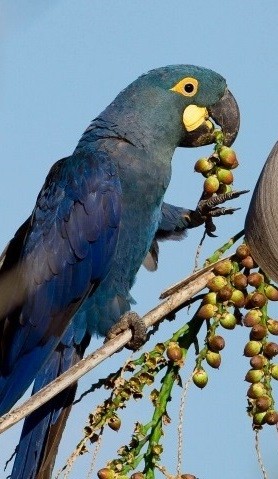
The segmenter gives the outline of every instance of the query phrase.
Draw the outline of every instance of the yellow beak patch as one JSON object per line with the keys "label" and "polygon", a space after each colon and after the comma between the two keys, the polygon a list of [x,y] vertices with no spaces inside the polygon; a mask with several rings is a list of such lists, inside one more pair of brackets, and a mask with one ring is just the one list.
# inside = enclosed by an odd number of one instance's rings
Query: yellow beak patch
{"label": "yellow beak patch", "polygon": [[183,122],[186,130],[189,132],[193,131],[203,124],[205,122],[209,128],[209,129],[213,129],[214,128],[212,123],[208,120],[209,116],[207,109],[204,107],[199,107],[196,105],[189,105],[189,106],[185,108],[183,115]]}

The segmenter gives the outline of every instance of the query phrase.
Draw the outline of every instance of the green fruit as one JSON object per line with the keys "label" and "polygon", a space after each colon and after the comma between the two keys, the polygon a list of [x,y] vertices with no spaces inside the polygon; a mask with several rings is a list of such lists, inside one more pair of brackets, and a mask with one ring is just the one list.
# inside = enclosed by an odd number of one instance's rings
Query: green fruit
{"label": "green fruit", "polygon": [[257,399],[262,396],[266,395],[266,390],[263,384],[259,382],[257,383],[251,384],[251,385],[248,390],[247,395],[249,398],[253,399]]}
{"label": "green fruit", "polygon": [[227,285],[227,280],[225,277],[218,275],[209,280],[207,284],[207,286],[211,291],[216,292],[220,291],[221,289]]}
{"label": "green fruit", "polygon": [[230,300],[236,307],[240,308],[244,306],[245,304],[245,296],[243,292],[238,289],[234,289],[236,290],[233,290]]}
{"label": "green fruit", "polygon": [[204,191],[209,194],[211,195],[214,193],[216,193],[219,187],[219,181],[215,175],[210,175],[204,182]]}
{"label": "green fruit", "polygon": [[203,369],[197,369],[193,374],[193,381],[196,386],[202,389],[203,388],[205,387],[208,381],[208,376],[205,370]]}
{"label": "green fruit", "polygon": [[215,352],[208,350],[206,354],[206,360],[208,364],[212,367],[218,369],[221,363],[221,355],[217,352]]}
{"label": "green fruit", "polygon": [[247,373],[245,377],[245,380],[248,382],[252,383],[252,384],[260,382],[264,375],[264,371],[262,370],[254,369],[250,369]]}
{"label": "green fruit", "polygon": [[267,285],[264,290],[267,298],[272,301],[278,301],[278,289],[271,285]]}
{"label": "green fruit", "polygon": [[213,162],[208,158],[204,157],[202,158],[200,158],[196,163],[194,167],[195,171],[200,173],[205,174],[209,172],[214,166]]}
{"label": "green fruit", "polygon": [[219,168],[217,171],[217,177],[219,181],[220,182],[224,184],[228,185],[232,184],[234,179],[231,171],[227,169]]}
{"label": "green fruit", "polygon": [[234,329],[237,323],[235,316],[231,313],[226,312],[226,313],[223,314],[220,319],[220,324],[226,329]]}
{"label": "green fruit", "polygon": [[272,364],[270,371],[271,372],[271,376],[276,380],[278,380],[278,364]]}
{"label": "green fruit", "polygon": [[262,344],[261,343],[257,341],[251,340],[252,341],[248,341],[244,349],[244,355],[247,357],[252,357],[257,355],[260,353],[262,346]]}
{"label": "green fruit", "polygon": [[208,319],[212,318],[215,314],[217,310],[217,307],[209,303],[202,306],[201,306],[197,312],[197,317],[199,317],[201,319]]}
{"label": "green fruit", "polygon": [[215,292],[208,292],[204,297],[202,301],[203,304],[209,304],[216,305],[217,301],[217,297]]}
{"label": "green fruit", "polygon": [[265,414],[267,413],[263,412],[257,412],[259,413],[255,413],[253,417],[253,424],[256,425],[260,426],[264,424],[265,420],[264,422]]}
{"label": "green fruit", "polygon": [[226,146],[222,146],[219,150],[218,153],[221,164],[227,168],[236,168],[238,165],[238,161],[235,152],[232,148]]}
{"label": "green fruit", "polygon": [[269,319],[267,321],[267,327],[269,332],[274,335],[278,335],[278,322],[277,320]]}

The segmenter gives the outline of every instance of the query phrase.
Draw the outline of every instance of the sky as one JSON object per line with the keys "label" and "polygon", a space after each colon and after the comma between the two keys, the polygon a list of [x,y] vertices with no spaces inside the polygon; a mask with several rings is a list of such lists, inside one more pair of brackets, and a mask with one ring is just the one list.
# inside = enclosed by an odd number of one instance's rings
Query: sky
{"label": "sky", "polygon": [[[51,166],[56,160],[71,154],[84,130],[93,118],[104,109],[123,88],[141,74],[153,68],[169,64],[186,63],[208,67],[223,75],[238,102],[241,113],[241,129],[234,146],[241,164],[235,172],[235,188],[253,190],[267,156],[277,139],[278,83],[277,31],[278,1],[243,0],[226,1],[128,0],[1,0],[0,5],[0,135],[1,167],[0,208],[1,221],[0,246],[2,250],[18,227],[32,211],[38,193]],[[190,387],[185,411],[183,471],[192,473],[201,479],[232,479],[236,477],[258,479],[262,477],[256,459],[251,422],[246,413],[246,385],[244,378],[249,366],[242,354],[249,332],[238,326],[235,331],[223,331],[227,346],[223,352],[222,364],[219,371],[209,370],[210,382],[203,391]],[[132,292],[137,301],[136,311],[142,315],[157,304],[160,291],[189,274],[194,266],[194,255],[203,231],[201,227],[189,233],[183,242],[161,244],[159,270],[153,274],[141,269]],[[195,161],[201,156],[212,153],[211,146],[198,149],[178,149],[174,155],[172,180],[165,197],[167,202],[194,209],[202,191],[202,177],[193,171]],[[74,407],[59,452],[56,471],[61,467],[81,437],[86,418],[103,396],[96,392]],[[233,202],[242,208],[233,217],[221,218],[216,221],[218,238],[206,240],[201,256],[200,263],[231,236],[242,229],[252,193]],[[106,460],[116,457],[116,448],[129,439],[135,420],[142,420],[149,409],[146,399],[144,408],[137,402],[123,412],[125,438],[108,433],[100,452],[97,467],[102,467]],[[179,397],[178,393],[168,408],[173,423],[166,432],[164,462],[170,472],[175,473]],[[268,427],[261,434],[262,455],[270,479],[277,478],[277,430]],[[0,437],[0,475],[4,478],[3,467],[19,439],[20,423]],[[80,383],[80,393],[97,379],[116,369],[129,353],[124,351],[89,374]],[[162,325],[154,340],[163,341],[191,316],[184,311],[178,315],[176,324]],[[92,456],[87,454],[78,460],[70,478],[86,478]],[[189,376],[194,363],[193,349],[183,379]],[[94,339],[91,348],[99,346],[101,342]],[[272,313],[278,315],[277,306]]]}

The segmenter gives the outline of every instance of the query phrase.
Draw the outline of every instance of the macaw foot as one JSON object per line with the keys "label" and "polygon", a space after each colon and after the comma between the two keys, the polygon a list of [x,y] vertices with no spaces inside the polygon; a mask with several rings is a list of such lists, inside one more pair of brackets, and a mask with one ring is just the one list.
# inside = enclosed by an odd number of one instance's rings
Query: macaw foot
{"label": "macaw foot", "polygon": [[144,322],[140,316],[136,313],[131,311],[124,314],[115,325],[113,325],[106,335],[106,340],[113,339],[122,332],[128,329],[132,329],[132,338],[130,342],[125,346],[129,349],[135,350],[139,349],[146,340],[146,327]]}
{"label": "macaw foot", "polygon": [[244,190],[240,191],[233,191],[213,196],[207,199],[201,199],[199,202],[195,211],[191,211],[188,216],[189,218],[190,224],[193,228],[199,226],[205,222],[205,228],[208,235],[213,237],[216,236],[212,233],[216,230],[216,228],[213,222],[213,218],[225,215],[232,214],[240,208],[232,208],[218,207],[220,204],[238,197],[243,194],[249,192],[249,190]]}

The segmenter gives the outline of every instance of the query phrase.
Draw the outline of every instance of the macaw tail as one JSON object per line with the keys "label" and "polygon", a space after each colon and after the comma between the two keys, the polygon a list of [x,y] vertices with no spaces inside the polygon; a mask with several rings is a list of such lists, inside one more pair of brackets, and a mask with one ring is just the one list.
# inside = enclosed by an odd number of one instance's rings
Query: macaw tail
{"label": "macaw tail", "polygon": [[[10,479],[50,479],[54,465],[59,445],[74,399],[77,387],[77,383],[69,387],[31,414],[25,420],[20,440],[16,450],[16,456],[12,472]],[[83,356],[85,349],[88,344],[88,337],[77,348],[72,339],[69,341],[69,331],[67,331],[58,347],[56,349],[47,363],[38,375],[35,381],[32,394],[38,391],[79,361]]]}

